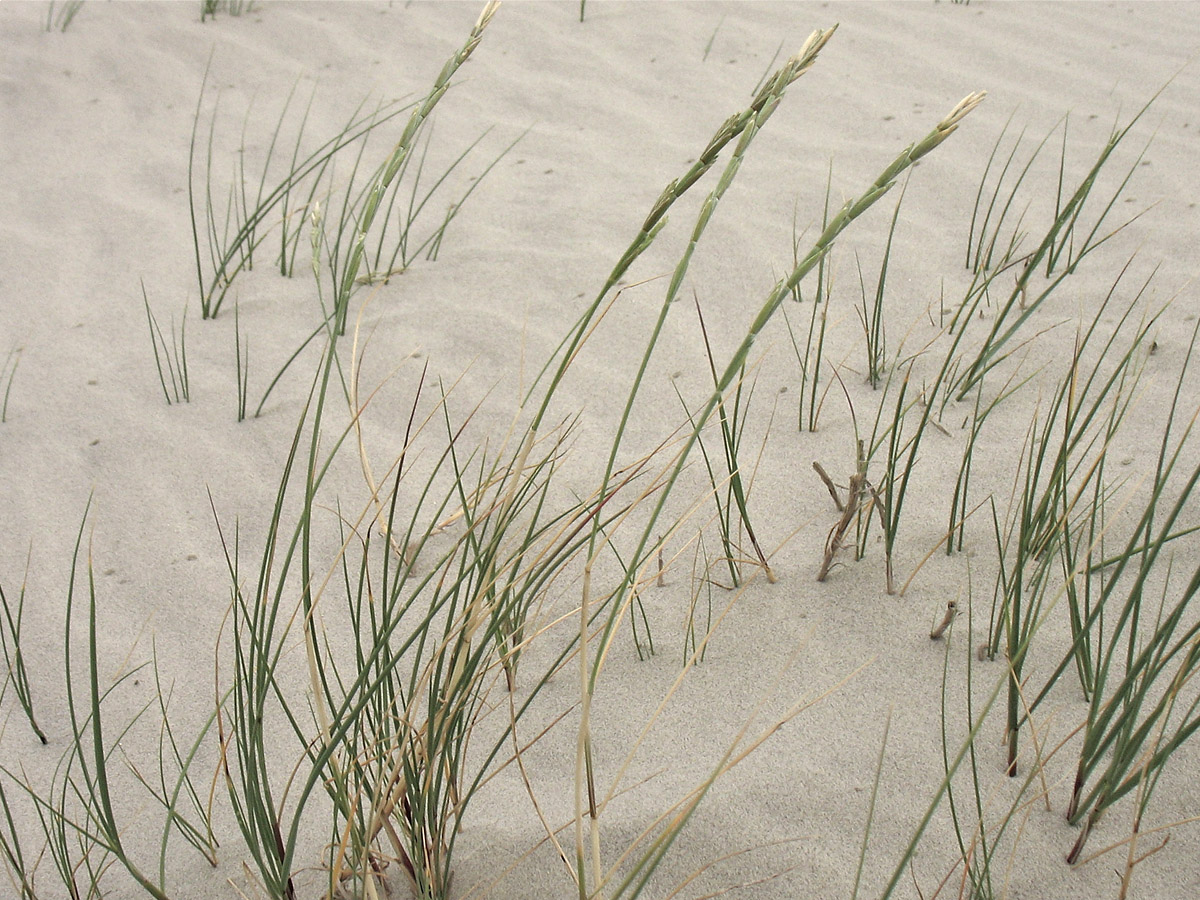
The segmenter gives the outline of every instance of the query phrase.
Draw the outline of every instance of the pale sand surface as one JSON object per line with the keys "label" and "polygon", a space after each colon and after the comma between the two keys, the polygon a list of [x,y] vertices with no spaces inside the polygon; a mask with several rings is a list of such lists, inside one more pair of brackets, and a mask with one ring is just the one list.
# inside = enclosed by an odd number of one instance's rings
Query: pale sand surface
{"label": "pale sand surface", "polygon": [[[729,113],[743,108],[781,41],[785,57],[815,28],[841,24],[814,69],[795,84],[756,142],[698,251],[636,413],[628,450],[647,452],[683,420],[670,378],[696,403],[708,378],[690,296],[695,288],[717,356],[725,358],[790,260],[793,229],[818,225],[831,157],[834,201],[855,195],[971,90],[987,89],[988,100],[913,174],[895,238],[886,304],[892,347],[939,297],[962,297],[966,232],[984,162],[1007,118],[1037,140],[1070,112],[1070,171],[1077,180],[1110,133],[1178,71],[1114,163],[1120,177],[1154,134],[1113,221],[1152,205],[1039,317],[1043,327],[1094,309],[1134,249],[1133,285],[1158,268],[1147,306],[1180,296],[1158,321],[1145,389],[1113,454],[1133,481],[1148,473],[1196,312],[1200,184],[1200,69],[1182,67],[1200,48],[1200,5],[1143,3],[676,4],[590,2],[582,25],[575,4],[505,4],[437,112],[433,152],[445,160],[491,126],[469,175],[529,128],[452,223],[437,261],[421,262],[374,294],[363,321],[376,327],[362,381],[375,385],[400,366],[367,418],[367,442],[380,470],[398,452],[421,363],[456,388],[457,415],[489,397],[469,436],[500,436],[527,382],[601,283],[667,181],[682,172]],[[197,3],[87,3],[66,33],[44,33],[45,4],[5,2],[0,12],[0,356],[22,347],[0,442],[0,584],[15,598],[29,557],[23,637],[37,710],[51,744],[38,745],[8,695],[0,761],[45,787],[66,745],[63,619],[73,543],[86,503],[98,593],[100,675],[106,682],[156,652],[163,680],[175,682],[172,717],[188,740],[211,712],[217,635],[229,602],[229,581],[206,490],[227,528],[237,519],[248,569],[260,549],[279,474],[318,356],[312,347],[286,375],[258,418],[236,423],[233,295],[217,321],[200,321],[186,190],[188,145],[202,77],[211,54],[209,104],[221,92],[215,179],[222,199],[248,103],[247,159],[260,159],[284,98],[299,78],[298,105],[316,88],[307,134],[334,135],[360,102],[422,94],[476,21],[478,4],[279,3],[200,24]],[[886,718],[892,720],[860,896],[878,896],[942,779],[941,684],[946,647],[928,632],[953,598],[985,628],[997,564],[990,522],[971,520],[967,556],[934,555],[902,598],[885,595],[881,548],[815,583],[825,537],[837,514],[809,466],[818,459],[842,484],[853,468],[854,428],[840,387],[828,394],[817,434],[796,431],[797,364],[781,321],[766,332],[746,446],[756,447],[775,413],[750,498],[779,583],[755,582],[733,608],[641,750],[604,819],[610,856],[707,774],[779,671],[805,642],[751,734],[798,700],[858,675],[784,728],[712,790],[646,894],[660,898],[700,866],[744,848],[760,849],[719,863],[679,894],[693,898],[746,882],[738,897],[850,897]],[[659,653],[639,663],[628,633],[618,638],[596,695],[597,768],[606,785],[681,666],[691,558],[686,552],[645,602]],[[583,410],[567,481],[589,490],[667,281],[628,290],[597,332],[559,398],[561,412]],[[994,883],[1011,898],[1116,897],[1124,850],[1073,871],[1062,860],[1077,834],[1063,819],[1073,771],[1069,746],[1046,767],[1050,801],[1015,819]],[[483,889],[544,836],[516,770],[504,770],[477,796],[456,849],[456,894]],[[263,265],[236,283],[242,329],[249,340],[251,404],[319,319],[311,276],[284,280]],[[871,289],[893,204],[887,200],[851,228],[838,250],[826,359],[838,363],[865,429],[879,400],[863,382],[855,249]],[[896,551],[903,581],[943,535],[969,405],[946,413],[947,434],[929,432]],[[245,850],[218,785],[219,871],[174,840],[167,884],[175,898],[235,897]],[[974,502],[994,491],[1003,515],[1021,442],[1038,401],[1037,381],[988,422]],[[528,753],[527,770],[549,821],[564,825],[572,814],[576,719],[572,715]],[[1200,897],[1200,827],[1187,824],[1135,872],[1131,897]],[[138,279],[164,324],[187,303],[191,404],[167,407],[154,368]],[[1171,761],[1146,816],[1147,829],[1200,814],[1200,751],[1188,744]],[[930,898],[959,855],[944,803],[894,896]],[[545,843],[490,889],[502,898],[571,897],[571,880]],[[131,852],[153,870],[162,816],[118,762],[120,810]],[[980,783],[997,813],[1011,802],[998,708],[978,739]],[[628,275],[631,282],[668,273],[682,251],[700,192]],[[1085,715],[1077,687],[1069,678],[1037,720],[1049,747],[1061,741]],[[952,753],[965,733],[965,619],[958,621],[946,696]],[[1059,379],[1076,331],[1070,323],[1039,338],[1025,365]],[[110,734],[154,696],[146,671],[110,698]],[[315,816],[299,879],[305,896],[319,896],[324,819]],[[578,698],[573,676],[552,681],[534,718],[545,722]],[[1043,673],[1064,645],[1065,615],[1049,621],[1029,671]],[[153,769],[158,736],[150,721],[125,738],[128,758]],[[1087,846],[1095,851],[1129,833],[1128,803],[1104,819]],[[29,802],[5,782],[29,854],[42,842]],[[352,454],[336,483],[348,507],[364,502]],[[1053,203],[1056,144],[1038,171],[1040,203]],[[374,166],[402,128],[399,118],[368,146],[364,166]],[[975,667],[979,701],[1004,674],[999,662]],[[104,881],[109,898],[138,895],[115,868]],[[60,896],[48,858],[38,873],[39,896]],[[1175,565],[1190,574],[1200,556],[1181,540]],[[210,739],[196,768],[207,787],[216,755]],[[278,765],[286,773],[300,751],[281,738]],[[554,608],[564,614],[578,601],[575,586]],[[942,895],[958,895],[960,867]],[[974,808],[962,780],[961,810]]]}

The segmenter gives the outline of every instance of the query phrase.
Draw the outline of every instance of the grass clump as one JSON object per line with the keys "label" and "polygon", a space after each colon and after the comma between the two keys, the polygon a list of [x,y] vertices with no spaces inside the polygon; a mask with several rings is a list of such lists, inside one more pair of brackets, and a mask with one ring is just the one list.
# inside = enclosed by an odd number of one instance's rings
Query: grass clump
{"label": "grass clump", "polygon": [[[209,73],[206,68],[194,116],[188,167],[189,205],[202,318],[215,318],[238,273],[253,268],[254,252],[266,238],[273,215],[279,214],[285,250],[295,245],[287,230],[293,216],[293,192],[311,202],[317,197],[321,182],[338,152],[357,143],[377,127],[404,111],[404,107],[395,103],[364,114],[360,105],[339,133],[305,156],[300,156],[307,117],[307,111],[299,125],[289,169],[272,189],[266,188],[277,141],[291,101],[290,95],[277,121],[252,202],[247,187],[244,152],[240,154],[222,212],[214,195],[214,152],[219,96],[208,124],[206,144],[197,144]],[[204,153],[205,171],[202,195],[197,192],[198,149]],[[280,264],[288,273],[291,254],[285,254]],[[207,266],[202,257],[202,243],[207,246]]]}
{"label": "grass clump", "polygon": [[[1092,226],[1076,245],[1076,233],[1082,229],[1079,220],[1090,199],[1097,180],[1117,149],[1155,100],[1156,94],[1122,127],[1115,127],[1089,170],[1065,203],[1061,203],[1061,189],[1053,222],[1036,248],[1020,260],[1014,257],[1019,238],[1014,238],[994,269],[1001,270],[1019,264],[1020,270],[1013,288],[994,316],[992,325],[973,359],[954,383],[954,393],[958,400],[963,400],[988,372],[1009,355],[1005,348],[1062,282],[1076,271],[1081,261],[1129,224],[1133,219],[1102,235],[1101,228],[1127,186],[1145,151],[1139,153],[1118,185],[1097,214]],[[970,302],[965,302],[955,319],[965,325],[986,295],[986,291],[976,293]],[[1033,274],[1044,261],[1051,281],[1038,292],[1030,297]],[[977,250],[975,265],[986,269],[1001,225],[997,223],[982,264]],[[1072,247],[1066,263],[1055,276],[1054,271],[1064,249]],[[1024,177],[1023,172],[1004,207],[1006,212]],[[1063,169],[1060,162],[1060,184]]]}
{"label": "grass clump", "polygon": [[[1111,298],[1112,291],[1086,329],[1080,332],[1069,371],[1047,401],[1045,411],[1034,416],[1023,454],[1023,472],[1017,511],[1001,549],[1001,573],[997,586],[1000,596],[995,633],[1007,635],[1007,654],[1012,673],[1009,695],[1009,773],[1016,772],[1017,727],[1022,715],[1020,685],[1024,657],[1058,565],[1071,574],[1070,556],[1064,564],[1059,554],[1069,553],[1073,529],[1087,525],[1087,535],[1096,535],[1095,521],[1104,503],[1104,465],[1110,443],[1132,401],[1142,357],[1138,351],[1147,338],[1153,317],[1136,329],[1127,346],[1121,349],[1122,326],[1131,321],[1140,291],[1088,368],[1082,362],[1083,348],[1090,345]],[[1092,676],[1090,661],[1082,656],[1078,659],[1085,689]],[[1084,614],[1076,604],[1071,604],[1072,621],[1077,634]]]}
{"label": "grass clump", "polygon": [[888,265],[891,255],[892,244],[907,184],[907,180],[900,192],[891,220],[873,298],[869,304],[861,263],[856,259],[862,298],[861,307],[857,310],[864,332],[867,356],[866,360],[867,380],[873,390],[878,388],[886,373],[887,355],[884,310],[884,299]]}
{"label": "grass clump", "polygon": [[[832,254],[822,256],[818,263],[816,284],[813,290],[809,320],[803,350],[797,340],[785,307],[783,313],[791,345],[800,368],[800,379],[797,424],[799,430],[816,431],[820,412],[818,393],[833,275]],[[829,223],[832,182],[832,163],[827,178],[822,223],[823,230]],[[797,231],[794,217],[792,233],[792,267],[799,267],[801,238]],[[798,305],[804,301],[801,283],[797,282],[791,289],[791,297]],[[806,402],[808,412],[805,416]]]}
{"label": "grass clump", "polygon": [[[66,702],[69,732],[67,746],[57,765],[49,792],[41,793],[5,766],[0,769],[32,799],[45,841],[44,850],[71,898],[98,895],[100,882],[114,863],[125,869],[142,892],[159,900],[166,900],[165,865],[169,835],[177,829],[187,837],[199,833],[179,812],[174,802],[185,784],[192,798],[197,797],[188,771],[205,728],[186,759],[176,756],[180,769],[173,793],[168,794],[165,761],[159,752],[163,794],[157,797],[169,812],[163,831],[157,882],[133,859],[126,846],[128,826],[118,819],[113,761],[124,739],[149,706],[145,706],[119,728],[115,737],[106,737],[104,705],[110,696],[136,677],[142,666],[126,672],[107,688],[101,686],[97,646],[97,596],[90,547],[82,561],[90,499],[75,541],[67,600],[64,642]],[[77,655],[71,635],[81,581],[87,598],[85,668],[82,693],[77,687]],[[32,897],[32,871],[24,868],[18,843],[4,841],[12,870],[18,873]],[[8,799],[2,803],[9,815]]]}
{"label": "grass clump", "polygon": [[[203,143],[200,129],[207,91],[207,70],[197,102],[189,154],[189,202],[202,318],[216,318],[237,275],[254,267],[256,253],[272,231],[278,228],[279,251],[274,260],[282,275],[292,276],[305,224],[322,231],[311,238],[327,261],[338,330],[345,333],[345,304],[358,286],[388,280],[422,257],[435,261],[449,226],[490,171],[514,147],[520,136],[492,158],[440,215],[422,238],[413,233],[418,224],[434,217],[432,202],[444,194],[451,178],[488,134],[487,129],[439,172],[429,173],[429,153],[433,136],[431,113],[449,88],[451,78],[474,48],[465,48],[462,57],[442,71],[430,92],[418,103],[387,102],[368,110],[364,100],[338,132],[305,155],[306,131],[314,94],[307,99],[282,169],[277,163],[296,90],[294,86],[277,115],[257,176],[247,169],[246,133],[254,111],[248,107],[232,177],[222,205],[215,184],[214,155],[220,96],[214,101]],[[362,180],[360,169],[370,136],[406,111],[410,113],[404,132],[385,161]],[[336,162],[350,157],[350,171],[343,185],[334,180]],[[198,184],[201,155],[204,161],[202,192]]]}
{"label": "grass clump", "polygon": [[169,328],[169,339],[163,332],[151,308],[143,280],[141,287],[158,378],[168,405],[190,401],[190,386],[187,364],[186,329],[186,317],[187,311],[185,306],[178,334],[173,316]]}
{"label": "grass clump", "polygon": [[[697,441],[712,490],[725,565],[733,588],[740,586],[742,579],[742,562],[751,561],[762,568],[768,580],[773,583],[775,577],[756,537],[750,519],[747,500],[752,477],[743,480],[741,467],[738,460],[754,389],[753,382],[746,386],[746,370],[744,366],[733,393],[731,406],[720,405],[717,411],[720,429],[723,466],[719,475],[701,437]],[[712,348],[697,298],[696,307],[710,374],[715,386],[717,377]],[[739,533],[743,533],[750,544],[751,554],[740,548]],[[689,412],[689,423],[695,428],[696,423]],[[680,395],[686,413],[687,406]]]}

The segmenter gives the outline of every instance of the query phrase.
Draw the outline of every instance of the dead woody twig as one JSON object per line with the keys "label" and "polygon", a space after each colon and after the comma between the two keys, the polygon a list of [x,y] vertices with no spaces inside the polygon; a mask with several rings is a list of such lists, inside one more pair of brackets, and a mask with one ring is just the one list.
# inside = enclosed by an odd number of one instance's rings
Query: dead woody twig
{"label": "dead woody twig", "polygon": [[823,582],[831,569],[836,555],[843,543],[847,532],[857,513],[864,492],[865,476],[860,472],[856,472],[850,479],[848,498],[840,518],[830,531],[826,543],[825,556],[817,577],[818,582]]}
{"label": "dead woody twig", "polygon": [[843,512],[845,507],[838,494],[835,484],[819,462],[813,461],[812,465],[814,470],[824,483],[838,511]]}

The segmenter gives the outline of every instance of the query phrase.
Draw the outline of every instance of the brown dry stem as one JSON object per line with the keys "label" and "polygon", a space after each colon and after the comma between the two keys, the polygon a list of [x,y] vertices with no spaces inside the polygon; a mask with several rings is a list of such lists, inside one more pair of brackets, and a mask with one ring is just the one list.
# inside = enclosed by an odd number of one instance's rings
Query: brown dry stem
{"label": "brown dry stem", "polygon": [[864,491],[865,477],[860,471],[850,477],[849,494],[841,517],[831,530],[827,539],[824,559],[816,580],[823,583],[833,565],[837,553],[843,544],[847,532],[857,513]]}

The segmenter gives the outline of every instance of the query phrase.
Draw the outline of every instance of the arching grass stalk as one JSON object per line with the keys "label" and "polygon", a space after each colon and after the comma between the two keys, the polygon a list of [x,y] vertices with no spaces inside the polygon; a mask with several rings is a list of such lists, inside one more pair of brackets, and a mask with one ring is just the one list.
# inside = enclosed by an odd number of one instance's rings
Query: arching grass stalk
{"label": "arching grass stalk", "polygon": [[[431,118],[418,127],[410,149],[392,179],[390,188],[385,192],[387,200],[375,217],[379,223],[374,251],[365,251],[360,263],[363,270],[354,280],[354,286],[388,283],[393,276],[403,273],[423,252],[426,260],[436,260],[449,225],[461,212],[466,202],[491,171],[528,133],[528,128],[496,155],[470,183],[456,201],[449,203],[439,223],[419,243],[413,235],[414,228],[432,198],[471,152],[492,129],[487,129],[452,161],[424,192],[420,194],[425,163],[433,133]],[[338,297],[342,290],[343,277],[361,221],[361,213],[391,162],[390,156],[366,177],[365,184],[360,184],[358,176],[367,145],[365,139],[360,145],[344,188],[339,212],[336,217],[332,240],[322,233],[320,240],[326,250],[333,297]],[[405,211],[396,212],[396,202],[403,183],[412,169],[415,148],[423,131],[426,138],[411,178],[409,202]],[[398,231],[389,257],[385,250],[394,212]]]}
{"label": "arching grass stalk", "polygon": [[[736,137],[738,142],[717,183],[702,204],[688,244],[676,266],[655,323],[646,342],[646,348],[615,433],[599,494],[606,496],[631,412],[667,315],[679,291],[697,245],[723,195],[735,177],[751,141],[777,107],[788,87],[814,64],[818,54],[833,34],[833,29],[813,32],[801,50],[768,80],[747,109],[728,118],[684,176],[670,183],[660,196],[633,242],[618,262],[596,298],[564,342],[568,346],[530,428],[535,434],[557,385],[589,330],[591,319],[610,290],[637,256],[646,249],[666,222],[666,210],[715,163],[722,149]],[[605,629],[605,638],[590,674],[581,671],[581,717],[577,755],[576,818],[577,879],[581,899],[588,894],[583,844],[583,784],[586,780],[592,836],[592,881],[600,878],[599,839],[590,736],[590,702],[607,643],[616,621],[612,617],[624,604],[613,603]],[[598,527],[593,526],[585,575],[584,599],[581,605],[580,659],[586,659],[588,638],[585,625],[591,618],[588,589],[591,571],[600,544]],[[634,576],[650,533],[645,534],[619,592],[634,588]],[[702,428],[716,403],[711,402],[695,428]],[[667,492],[662,493],[657,510],[661,510]],[[718,397],[729,385],[731,379],[719,388]],[[695,429],[687,450],[699,434]]]}
{"label": "arching grass stalk", "polygon": [[[461,212],[468,199],[492,170],[529,133],[528,127],[495,156],[477,176],[472,177],[470,185],[457,200],[449,204],[440,224],[418,244],[410,238],[414,226],[429,202],[450,176],[492,129],[487,129],[454,159],[418,199],[424,165],[433,132],[430,126],[417,171],[413,177],[407,209],[401,217],[398,212],[399,235],[390,258],[385,264],[382,260],[386,229],[380,230],[372,272],[366,276],[359,276],[373,282],[386,279],[391,274],[403,271],[424,252],[427,260],[436,260],[448,226]],[[403,174],[396,178],[389,205],[389,218]],[[412,158],[411,153],[406,161],[405,169]]]}
{"label": "arching grass stalk", "polygon": [[[658,197],[636,236],[616,263],[596,296],[582,314],[533,382],[526,396],[528,401],[554,363],[555,359],[559,360],[532,422],[535,432],[542,423],[558,385],[589,332],[593,322],[609,293],[618,283],[632,264],[650,245],[666,222],[667,212],[716,162],[725,147],[740,136],[768,106],[773,110],[786,89],[815,63],[817,56],[834,32],[835,28],[814,32],[799,52],[774,74],[759,91],[748,108],[731,116],[722,124],[701,154],[683,175],[669,183]],[[711,205],[700,216],[705,219],[711,214]]]}
{"label": "arching grass stalk", "polygon": [[[755,556],[752,560],[741,547],[736,531],[735,515],[741,516],[749,488],[742,485],[738,455],[753,392],[753,383],[745,390],[747,372],[743,370],[735,387],[732,407],[728,413],[720,408],[723,467],[720,475],[702,436],[697,439],[697,446],[703,460],[710,487],[708,492],[715,504],[715,519],[721,540],[722,554],[719,559],[706,563],[705,578],[711,584],[711,562],[724,563],[730,578],[730,583],[721,587],[737,588],[742,582],[741,565],[745,562],[756,562],[767,574],[768,580],[774,583],[775,578],[750,528],[748,519],[741,519],[741,528],[750,538]],[[673,388],[682,405],[690,427],[696,427],[695,420],[677,385],[673,384]],[[711,348],[706,348],[706,354],[712,367]],[[737,498],[740,491],[742,498],[740,507]],[[752,470],[747,484],[754,478]],[[743,389],[747,396],[743,404]],[[736,491],[733,484],[735,477],[737,481]],[[715,369],[712,373],[715,381]]]}
{"label": "arching grass stalk", "polygon": [[[198,286],[203,318],[207,318],[210,311],[210,304],[206,301],[205,286],[205,277],[200,248],[200,231],[197,219],[194,172],[195,168],[196,146],[203,100],[211,70],[214,49],[209,55],[203,75],[193,119],[189,145],[188,164],[188,202]],[[211,197],[211,137],[215,122],[215,117],[210,128],[208,163],[209,177],[206,181],[206,187]],[[211,240],[209,246],[210,254],[213,248]]]}
{"label": "arching grass stalk", "polygon": [[[1080,227],[1079,218],[1092,197],[1091,188],[1095,181],[1085,183],[1088,189],[1080,201],[1074,205],[1066,225],[1057,234],[1055,244],[1046,257],[1046,276],[1051,277],[1065,250],[1067,269],[1071,268],[1095,246],[1107,240],[1108,235],[1096,242],[1097,233],[1125,190],[1150,146],[1152,137],[1130,165],[1118,187],[1112,192],[1089,232],[1080,243],[1080,248],[1076,250],[1076,232]],[[1060,161],[1059,184],[1056,200],[1056,218],[1063,214],[1057,207],[1061,203],[1063,172],[1065,156],[1066,131],[1064,126],[1063,157]],[[1109,144],[1114,147],[1136,121],[1136,116],[1124,130],[1114,127]],[[1109,236],[1119,231],[1142,214],[1138,214],[1112,231]],[[1165,86],[1147,102],[1142,111],[1154,102]]]}
{"label": "arching grass stalk", "polygon": [[[887,436],[887,463],[882,491],[873,489],[873,500],[878,505],[885,550],[885,581],[887,594],[892,595],[896,593],[894,576],[893,555],[903,503],[904,494],[912,468],[916,461],[915,452],[910,452],[903,475],[899,470],[900,459],[905,447],[915,448],[921,438],[921,430],[907,440],[903,441],[903,428],[907,409],[905,401],[911,374],[911,364],[905,372],[895,403],[893,420]],[[929,417],[921,416],[919,426],[922,431],[929,421]]]}
{"label": "arching grass stalk", "polygon": [[[872,512],[877,514],[884,539],[886,591],[895,595],[894,552],[907,488],[918,458],[919,447],[931,420],[933,402],[948,368],[952,363],[955,341],[927,398],[924,389],[914,395],[908,393],[914,363],[929,350],[937,336],[912,354],[905,354],[906,335],[896,350],[895,363],[889,368],[869,439],[865,443],[859,439],[856,421],[857,469],[855,478],[861,506],[856,515],[858,534],[855,558],[861,558],[865,553]],[[881,448],[885,450],[884,473],[881,480],[868,480],[868,468]],[[906,424],[914,408],[921,409],[915,428],[906,433]],[[897,380],[899,384],[893,398],[888,399]],[[891,413],[887,420],[884,414],[889,408]],[[935,428],[945,430],[934,420]]]}
{"label": "arching grass stalk", "polygon": [[[160,717],[159,742],[158,788],[153,788],[130,763],[132,771],[167,812],[167,824],[161,837],[159,856],[159,883],[165,885],[169,843],[173,827],[214,869],[218,863],[216,852],[218,844],[212,828],[211,794],[208,805],[201,800],[191,777],[191,767],[203,744],[208,738],[216,721],[216,709],[209,715],[190,746],[181,749],[169,716],[171,689],[164,689],[155,648],[152,660],[155,682],[155,691]],[[185,816],[181,809],[186,800],[199,824]],[[173,784],[168,783],[167,770],[169,765],[177,772]],[[168,763],[167,745],[170,750]]]}
{"label": "arching grass stalk", "polygon": [[[240,143],[237,151],[236,182],[231,184],[231,196],[238,202],[232,205],[235,211],[234,223],[238,228],[239,233],[246,232],[245,240],[238,244],[237,249],[247,270],[253,270],[254,252],[261,240],[256,233],[262,220],[255,213],[263,207],[263,195],[279,135],[299,82],[297,78],[285,99],[268,143],[253,204],[251,204],[247,193],[246,154],[246,131],[253,114],[253,102],[248,104],[243,120]],[[293,148],[293,166],[303,134],[303,120]],[[291,191],[285,189],[280,202],[285,205]],[[286,233],[286,223],[282,230]]]}
{"label": "arching grass stalk", "polygon": [[[815,433],[818,429],[821,404],[817,401],[821,380],[820,376],[834,280],[834,265],[831,253],[822,256],[817,265],[817,275],[802,367],[801,394],[808,383],[807,428],[810,433]],[[831,160],[827,175],[822,218],[822,230],[827,229],[830,219],[833,165]],[[800,266],[799,243],[793,240],[793,267]],[[792,290],[799,299],[800,283],[796,282]],[[799,405],[803,406],[803,396]]]}
{"label": "arching grass stalk", "polygon": [[701,639],[698,635],[697,616],[700,610],[701,595],[704,595],[705,622],[702,634],[711,633],[713,626],[713,583],[711,575],[712,562],[709,558],[702,529],[696,534],[690,580],[691,588],[691,596],[686,620],[682,662],[686,666],[692,654],[698,652],[696,663],[704,661],[706,646],[701,644]]}
{"label": "arching grass stalk", "polygon": [[244,338],[240,323],[240,306],[235,302],[234,318],[235,350],[235,364],[237,403],[237,422],[243,421],[246,416],[248,388],[249,364],[249,343],[248,338]]}
{"label": "arching grass stalk", "polygon": [[1011,375],[998,392],[984,404],[983,397],[984,381],[979,382],[972,412],[970,428],[951,501],[945,554],[951,555],[956,551],[962,552],[965,539],[965,523],[968,513],[968,502],[971,472],[977,440],[989,415],[1005,400],[1013,396],[1033,378],[1034,374],[1018,379],[1019,367]]}
{"label": "arching grass stalk", "polygon": [[330,344],[336,343],[336,335],[332,334],[332,325],[334,313],[328,310],[321,287],[321,252],[326,243],[323,227],[323,214],[319,201],[314,203],[310,212],[310,244],[311,248],[310,265],[317,291],[318,305],[322,308],[323,319],[288,358],[276,373],[268,385],[255,409],[254,418],[259,417],[268,398],[285,373],[311,343],[323,332],[327,334]]}
{"label": "arching grass stalk", "polygon": [[347,250],[347,258],[340,276],[340,284],[334,305],[337,312],[336,330],[344,334],[349,298],[359,275],[365,252],[366,237],[389,187],[405,163],[415,144],[419,130],[448,88],[450,80],[464,62],[470,57],[499,6],[497,0],[489,0],[482,11],[463,46],[447,61],[424,100],[413,111],[398,142],[368,192],[357,222],[357,229],[351,245]]}
{"label": "arching grass stalk", "polygon": [[[697,425],[686,439],[675,466],[667,477],[657,503],[650,511],[640,542],[632,557],[637,568],[648,558],[647,551],[669,494],[683,469],[702,428],[745,363],[755,341],[790,293],[791,289],[816,266],[844,230],[884,195],[907,168],[941,144],[958,126],[961,120],[983,100],[983,93],[973,93],[960,102],[926,137],[905,149],[861,196],[847,202],[833,218],[808,253],[788,277],[778,282],[749,325],[745,336],[724,370],[713,393],[696,419]],[[579,754],[582,769],[588,757],[588,704],[614,636],[617,617],[637,579],[635,568],[631,568],[615,591],[582,688],[581,736]],[[582,828],[581,787],[577,786],[577,852],[582,856]],[[824,44],[830,34],[818,31],[810,40],[809,45]],[[580,895],[586,895],[581,868]],[[710,207],[702,207],[701,222]],[[586,609],[588,602],[586,594],[582,606]],[[777,99],[767,108],[772,110]]]}
{"label": "arching grass stalk", "polygon": [[[1063,133],[1060,152],[1059,166],[1055,199],[1055,219],[1061,213],[1065,177],[1067,145],[1069,126],[1069,114],[1063,118]],[[1051,277],[1058,256],[1062,251],[1063,247],[1067,246],[1074,229],[1070,229],[1058,249],[1047,256],[1046,277]]]}
{"label": "arching grass stalk", "polygon": [[[325,168],[321,166],[317,177],[313,179],[306,201],[295,208],[292,207],[292,188],[300,186],[285,183],[280,202],[280,250],[276,260],[282,276],[289,277],[293,274],[295,257],[298,247],[305,213],[315,201],[315,197]],[[316,85],[314,84],[297,127],[296,137],[292,149],[292,155],[287,171],[294,174],[299,168],[299,155],[309,117],[316,94]],[[300,224],[289,233],[289,227],[294,216],[298,218]],[[267,172],[264,166],[264,179]],[[259,199],[261,204],[261,190]]]}
{"label": "arching grass stalk", "polygon": [[[724,562],[730,578],[730,587],[736,588],[740,582],[737,563],[739,555],[735,550],[732,535],[733,524],[731,520],[732,511],[728,503],[722,503],[721,488],[725,483],[718,474],[702,436],[696,442],[704,463],[716,509],[715,515],[721,542],[722,553],[718,563]],[[671,382],[691,426],[695,428],[695,421],[677,385]],[[709,576],[710,566],[706,566],[706,580]],[[660,554],[662,550],[660,541]]]}
{"label": "arching grass stalk", "polygon": [[[978,270],[978,265],[972,267],[972,249],[975,244],[976,226],[985,185],[1001,144],[1013,117],[1011,113],[991,150],[978,186],[972,212],[966,245],[966,252],[964,268]],[[983,240],[982,233],[986,228],[986,224],[987,215],[980,225],[980,244]],[[999,181],[1003,182],[1003,176],[1009,163],[1005,163],[1004,169],[1001,173]],[[996,192],[993,191],[992,201],[989,205],[989,212],[995,201]],[[1015,145],[1012,154],[1017,150]],[[1000,187],[998,182],[996,190]],[[978,260],[978,252],[975,259]]]}
{"label": "arching grass stalk", "polygon": [[[807,428],[810,432],[816,432],[819,413],[817,397],[832,282],[833,268],[831,259],[822,256],[817,268],[817,277],[812,296],[812,307],[803,351],[801,351],[785,307],[783,313],[791,344],[800,367],[800,381],[797,417],[798,430],[804,431],[806,400],[808,405]],[[822,230],[829,224],[832,183],[832,160],[827,175],[822,221]],[[801,235],[797,234],[796,220],[794,211],[792,235],[792,254],[793,268],[800,263]],[[798,282],[791,290],[792,297],[798,305],[804,299]]]}
{"label": "arching grass stalk", "polygon": [[[381,162],[368,177],[365,184],[359,186],[359,172],[369,144],[369,135],[359,144],[349,165],[349,173],[343,186],[338,189],[340,195],[335,216],[335,193],[331,184],[327,197],[326,207],[319,221],[323,225],[328,225],[329,231],[324,231],[315,237],[325,250],[335,314],[337,310],[336,299],[340,296],[344,267],[348,257],[348,247],[357,233],[357,219],[359,211],[388,161]],[[322,313],[329,314],[322,301]],[[343,330],[338,330],[339,335],[345,334]]]}
{"label": "arching grass stalk", "polygon": [[[216,711],[209,716],[186,753],[181,750],[168,714],[171,690],[163,687],[156,648],[152,654],[156,699],[160,715],[157,779],[155,785],[121,749],[126,765],[134,777],[167,813],[159,847],[158,884],[165,886],[168,854],[171,836],[175,831],[214,868],[219,864],[216,855],[217,844],[211,821],[211,798],[208,806],[201,801],[192,779],[190,770],[202,744],[206,741],[216,720]],[[198,824],[181,810],[186,800]],[[169,783],[168,768],[175,769],[174,784]]]}
{"label": "arching grass stalk", "polygon": [[321,322],[305,339],[289,357],[277,372],[265,390],[253,414],[253,418],[258,418],[262,412],[264,406],[271,393],[291,365],[316,338],[324,332],[328,332],[334,318],[330,313]]}

